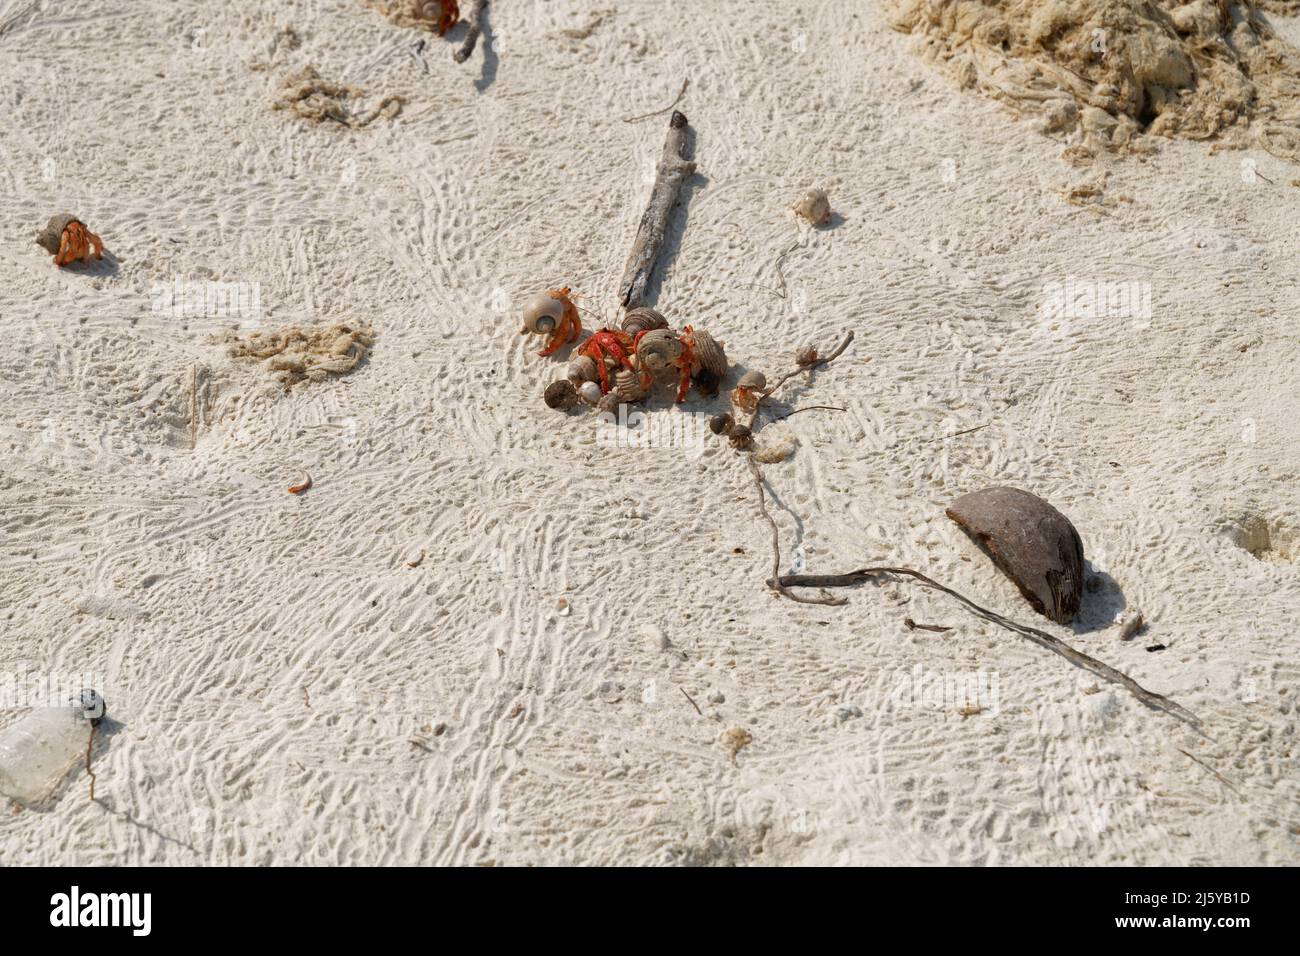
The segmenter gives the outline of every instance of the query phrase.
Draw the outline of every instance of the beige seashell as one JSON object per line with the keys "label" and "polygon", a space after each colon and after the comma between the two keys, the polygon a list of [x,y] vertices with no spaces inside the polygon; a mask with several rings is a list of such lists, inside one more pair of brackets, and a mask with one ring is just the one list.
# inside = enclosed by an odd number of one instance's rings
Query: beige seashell
{"label": "beige seashell", "polygon": [[52,255],[56,255],[59,251],[60,244],[64,230],[71,224],[81,221],[71,214],[61,213],[51,217],[44,229],[36,234],[34,241]]}
{"label": "beige seashell", "polygon": [[652,374],[675,366],[676,360],[681,356],[683,348],[676,335],[669,329],[656,329],[648,332],[642,337],[636,351],[640,365]]}
{"label": "beige seashell", "polygon": [[599,412],[605,413],[616,414],[620,403],[624,401],[617,391],[613,390],[600,397],[595,406]]}
{"label": "beige seashell", "polygon": [[582,382],[592,382],[598,379],[598,370],[594,359],[586,355],[580,355],[575,357],[569,362],[566,373],[568,380],[579,386]]}
{"label": "beige seashell", "polygon": [[668,322],[662,314],[653,309],[642,307],[629,310],[624,317],[621,324],[622,331],[634,336],[643,331],[668,328]]}
{"label": "beige seashell", "polygon": [[693,349],[696,361],[693,371],[697,371],[702,368],[713,373],[720,381],[724,380],[727,373],[728,366],[722,344],[716,340],[706,331],[697,329],[692,331]]}
{"label": "beige seashell", "polygon": [[549,334],[558,328],[565,312],[565,303],[546,292],[540,292],[530,297],[524,304],[522,311],[523,324],[520,333]]}
{"label": "beige seashell", "polygon": [[739,388],[755,391],[763,391],[766,387],[766,380],[763,373],[756,371],[749,371],[742,376],[737,384]]}
{"label": "beige seashell", "polygon": [[822,226],[830,222],[832,214],[827,194],[823,189],[814,188],[805,192],[794,207],[796,212],[815,226]]}
{"label": "beige seashell", "polygon": [[640,375],[627,368],[621,368],[614,374],[612,391],[618,394],[619,398],[625,402],[637,402],[642,400],[649,394],[649,390],[643,386]]}
{"label": "beige seashell", "polygon": [[596,382],[584,382],[578,389],[578,393],[582,401],[590,405],[594,405],[601,399],[602,395],[600,385]]}

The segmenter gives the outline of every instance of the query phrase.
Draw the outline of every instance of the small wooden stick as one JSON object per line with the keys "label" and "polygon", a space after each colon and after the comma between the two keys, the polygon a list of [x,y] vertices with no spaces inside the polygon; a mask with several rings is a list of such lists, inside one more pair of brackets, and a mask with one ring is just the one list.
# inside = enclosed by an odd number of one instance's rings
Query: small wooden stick
{"label": "small wooden stick", "polygon": [[759,511],[771,528],[773,553],[773,578],[766,583],[780,595],[798,603],[840,606],[847,604],[847,599],[826,597],[808,598],[797,595],[784,586],[780,577],[781,556],[778,526],[766,508],[762,473],[754,462],[751,455],[746,455],[745,460],[753,476],[757,490]]}
{"label": "small wooden stick", "polygon": [[691,704],[699,715],[702,717],[704,716],[700,708],[696,702],[686,690],[679,686],[679,688],[686,698]]}
{"label": "small wooden stick", "polygon": [[466,17],[468,30],[462,45],[454,54],[454,62],[463,64],[473,53],[481,32],[481,18],[489,0],[476,0]]}
{"label": "small wooden stick", "polygon": [[1006,628],[1059,655],[1095,675],[1125,688],[1147,706],[1167,713],[1200,731],[1200,720],[1176,702],[1146,689],[1126,674],[1077,650],[1055,636],[1043,631],[1014,621],[979,605],[957,592],[913,569],[901,567],[873,567],[836,575],[789,575],[776,579],[776,584],[782,587],[796,586],[825,588],[850,586],[863,583],[880,574],[904,575],[916,579],[924,586],[938,590],[955,598],[973,611],[977,616]]}
{"label": "small wooden stick", "polygon": [[1207,763],[1189,752],[1181,748],[1175,748],[1186,756],[1210,772],[1239,796],[1243,796],[1240,790],[1229,780],[1222,774]]}
{"label": "small wooden stick", "polygon": [[660,115],[673,109],[681,100],[689,84],[689,77],[683,83],[681,88],[676,98],[668,106],[650,113],[624,119],[623,122],[630,124],[634,123]]}
{"label": "small wooden stick", "polygon": [[91,725],[85,761],[86,770],[90,778],[90,790],[89,799],[93,802],[95,798],[95,791],[96,775],[93,771],[91,765],[92,750],[96,729],[95,725],[92,721]]}
{"label": "small wooden stick", "polygon": [[642,307],[646,289],[656,265],[671,215],[677,201],[682,184],[695,170],[695,164],[685,158],[688,123],[687,118],[680,111],[673,111],[668,134],[648,204],[640,223],[630,256],[619,284],[619,302],[624,309]]}

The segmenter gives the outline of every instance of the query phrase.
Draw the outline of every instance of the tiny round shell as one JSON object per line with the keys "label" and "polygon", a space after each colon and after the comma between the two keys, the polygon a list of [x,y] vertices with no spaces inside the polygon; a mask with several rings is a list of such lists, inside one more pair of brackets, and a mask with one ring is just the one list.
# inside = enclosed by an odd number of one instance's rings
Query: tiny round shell
{"label": "tiny round shell", "polygon": [[649,393],[647,389],[643,388],[640,375],[627,368],[621,368],[615,373],[612,392],[617,393],[622,402],[637,402],[645,398]]}
{"label": "tiny round shell", "polygon": [[682,354],[683,348],[673,331],[665,329],[656,329],[648,332],[642,337],[637,347],[637,355],[641,366],[652,373],[671,367]]}
{"label": "tiny round shell", "polygon": [[708,424],[712,433],[716,435],[729,435],[734,427],[734,419],[732,415],[728,414],[720,414],[711,417]]}
{"label": "tiny round shell", "polygon": [[600,385],[595,382],[584,382],[578,389],[579,397],[586,403],[590,405],[595,405],[601,399],[602,395]]}
{"label": "tiny round shell", "polygon": [[720,381],[725,378],[727,370],[727,361],[721,344],[706,331],[702,330],[694,330],[692,334],[693,340],[693,350],[697,366],[712,372]]}
{"label": "tiny round shell", "polygon": [[644,331],[668,328],[668,322],[662,314],[653,309],[642,307],[629,310],[624,317],[621,324],[622,331],[634,336]]}
{"label": "tiny round shell", "polygon": [[815,226],[827,225],[831,218],[831,211],[829,202],[826,192],[821,189],[816,188],[807,190],[795,205],[796,212]]}
{"label": "tiny round shell", "polygon": [[739,388],[747,389],[753,391],[761,391],[766,388],[766,380],[763,373],[756,371],[748,371],[740,379],[738,383]]}
{"label": "tiny round shell", "polygon": [[586,355],[578,355],[569,362],[566,374],[568,379],[576,385],[586,382],[592,382],[597,380],[598,372],[594,359]]}
{"label": "tiny round shell", "polygon": [[539,292],[530,297],[524,304],[522,311],[523,325],[521,329],[522,333],[547,334],[557,329],[564,315],[566,305],[546,292]]}
{"label": "tiny round shell", "polygon": [[553,382],[545,389],[544,400],[548,407],[562,411],[567,411],[577,405],[578,395],[573,383],[566,379]]}

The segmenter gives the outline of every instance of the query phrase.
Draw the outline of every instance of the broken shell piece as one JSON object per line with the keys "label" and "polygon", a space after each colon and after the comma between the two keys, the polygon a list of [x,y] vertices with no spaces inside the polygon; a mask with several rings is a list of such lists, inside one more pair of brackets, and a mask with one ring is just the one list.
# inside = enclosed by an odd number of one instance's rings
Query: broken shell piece
{"label": "broken shell piece", "polygon": [[581,384],[578,388],[578,393],[581,400],[587,404],[592,405],[596,405],[602,397],[601,389],[598,382],[590,381]]}
{"label": "broken shell piece", "polygon": [[1008,576],[1035,610],[1060,624],[1069,624],[1079,610],[1084,580],[1084,557],[1081,539],[1068,519],[1044,500],[1030,493],[1010,487],[992,487],[960,496],[945,512],[988,553],[997,566]]}
{"label": "broken shell piece", "polygon": [[1129,640],[1145,627],[1146,623],[1143,613],[1138,609],[1126,615],[1118,616],[1116,621],[1119,625],[1119,639],[1123,641]]}
{"label": "broken shell piece", "polygon": [[666,329],[668,325],[666,318],[659,312],[650,308],[640,307],[628,311],[622,320],[621,328],[625,333],[634,336],[641,332],[659,329]]}
{"label": "broken shell piece", "polygon": [[566,379],[553,382],[544,391],[544,400],[548,407],[562,411],[567,411],[575,406],[579,400],[577,390],[572,382]]}
{"label": "broken shell piece", "polygon": [[797,213],[815,226],[825,225],[831,221],[831,211],[828,197],[825,191],[817,188],[807,190],[794,206]]}
{"label": "broken shell piece", "polygon": [[523,323],[520,334],[551,334],[558,328],[565,314],[566,302],[553,296],[548,292],[540,292],[530,297],[524,304],[522,311]]}
{"label": "broken shell piece", "polygon": [[569,362],[566,373],[568,380],[572,382],[577,386],[584,382],[593,382],[598,380],[598,371],[595,362],[589,355],[578,355]]}
{"label": "broken shell piece", "polygon": [[653,374],[675,366],[683,351],[683,346],[674,333],[667,329],[655,329],[645,333],[636,347],[636,354],[641,367]]}

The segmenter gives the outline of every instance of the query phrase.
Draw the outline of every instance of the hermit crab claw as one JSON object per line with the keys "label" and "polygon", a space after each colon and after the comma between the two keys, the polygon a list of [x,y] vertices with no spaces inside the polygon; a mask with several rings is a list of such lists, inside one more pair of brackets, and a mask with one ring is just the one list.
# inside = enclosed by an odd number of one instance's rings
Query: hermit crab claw
{"label": "hermit crab claw", "polygon": [[1010,487],[992,487],[960,496],[945,513],[990,555],[993,561],[1013,582],[1035,610],[1059,624],[1068,625],[1079,610],[1083,588],[1084,558],[1081,539],[1070,521],[1046,501],[1028,492]]}
{"label": "hermit crab claw", "polygon": [[543,292],[531,296],[523,305],[521,334],[531,333],[538,334],[550,334],[556,330],[564,316],[565,304],[548,293]]}

